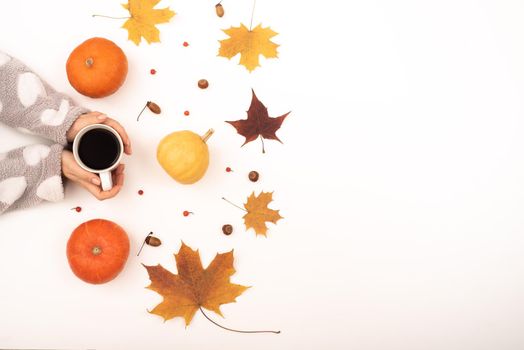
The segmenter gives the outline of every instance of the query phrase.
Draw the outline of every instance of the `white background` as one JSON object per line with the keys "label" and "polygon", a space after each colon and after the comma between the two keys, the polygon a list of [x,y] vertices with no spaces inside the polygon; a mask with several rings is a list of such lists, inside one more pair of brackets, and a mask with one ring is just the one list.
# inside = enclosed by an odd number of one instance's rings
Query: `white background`
{"label": "white background", "polygon": [[[524,348],[523,272],[524,146],[524,4],[520,1],[294,1],[258,0],[254,21],[276,29],[280,59],[264,61],[251,75],[234,60],[217,57],[218,41],[227,37],[219,30],[250,21],[252,1],[224,0],[226,15],[222,20],[214,15],[214,1],[161,1],[178,13],[171,23],[160,26],[162,44],[135,46],[120,27],[123,21],[90,17],[91,13],[126,16],[118,1],[47,1],[3,1],[0,8],[0,49],[20,58],[59,90],[68,93],[82,105],[105,112],[123,122],[132,139],[135,154],[127,159],[126,186],[117,198],[100,203],[78,187],[68,185],[65,201],[3,215],[0,219],[0,347],[95,349],[520,349]],[[281,335],[243,335],[220,330],[198,314],[187,329],[180,318],[166,322],[148,313],[162,298],[144,287],[150,283],[142,264],[162,264],[175,272],[174,254],[182,241],[200,250],[205,266],[216,253],[235,248],[235,283],[253,286],[234,302],[223,307],[225,325],[245,329],[281,329]],[[64,251],[70,232],[82,221],[99,217],[116,221],[126,229],[132,242],[131,256],[121,276],[106,285],[92,286],[79,281],[70,271]],[[64,65],[70,51],[84,39],[102,35],[120,45],[129,57],[129,77],[120,91],[108,98],[96,101],[81,96],[68,85]],[[210,140],[211,164],[206,177],[196,185],[182,186],[170,179],[156,163],[155,152],[159,138],[174,130],[187,129],[202,133],[212,126],[217,132]],[[240,148],[243,140],[225,120],[244,119],[253,88],[273,117],[292,110],[278,134],[285,144],[267,141],[267,154],[262,155],[259,140]],[[275,191],[273,205],[285,217],[262,238],[244,230],[241,211],[220,200],[223,195],[240,205],[253,190]],[[3,127],[0,131],[0,152],[35,140]],[[134,119],[146,100],[154,100],[164,109],[162,116],[144,115],[139,124]],[[136,258],[141,239],[152,230],[165,242],[160,248],[147,248]],[[236,231],[229,238],[220,233],[223,223],[232,223]],[[262,174],[256,185],[245,177],[254,168]],[[195,86],[199,78],[209,79],[210,88],[203,91]],[[184,219],[182,210],[192,210],[196,214]],[[80,214],[68,209],[77,205],[84,207]],[[236,172],[226,174],[227,165]]]}

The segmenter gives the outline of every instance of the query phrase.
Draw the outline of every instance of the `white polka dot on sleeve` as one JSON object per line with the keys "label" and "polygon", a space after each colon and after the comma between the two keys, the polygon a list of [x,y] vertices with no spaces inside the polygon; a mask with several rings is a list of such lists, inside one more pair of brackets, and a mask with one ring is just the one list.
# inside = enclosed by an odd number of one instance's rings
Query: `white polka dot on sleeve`
{"label": "white polka dot on sleeve", "polygon": [[43,84],[39,77],[30,72],[21,73],[18,77],[17,86],[18,97],[21,103],[25,108],[29,107],[35,103],[39,96],[46,96],[46,92]]}
{"label": "white polka dot on sleeve", "polygon": [[39,198],[49,201],[54,202],[61,200],[64,198],[62,183],[61,179],[59,175],[55,175],[46,179],[39,185],[37,189],[36,194]]}
{"label": "white polka dot on sleeve", "polygon": [[8,178],[0,182],[0,201],[9,205],[13,204],[14,202],[22,196],[27,186],[27,182],[25,176],[21,176],[15,177]]}
{"label": "white polka dot on sleeve", "polygon": [[23,153],[23,157],[26,163],[30,166],[34,166],[38,164],[49,155],[50,151],[50,147],[46,145],[36,144],[35,145],[31,145],[24,148]]}
{"label": "white polka dot on sleeve", "polygon": [[60,105],[58,110],[51,109],[47,109],[43,111],[40,118],[43,124],[54,126],[61,125],[64,121],[67,115],[70,106],[67,100],[63,99]]}

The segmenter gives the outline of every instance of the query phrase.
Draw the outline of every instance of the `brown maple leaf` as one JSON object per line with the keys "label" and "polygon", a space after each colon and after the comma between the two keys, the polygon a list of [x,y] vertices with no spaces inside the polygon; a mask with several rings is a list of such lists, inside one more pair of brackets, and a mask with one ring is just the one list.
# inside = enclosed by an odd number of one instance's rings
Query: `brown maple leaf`
{"label": "brown maple leaf", "polygon": [[164,300],[149,312],[163,317],[165,321],[177,317],[184,317],[186,325],[189,325],[195,314],[199,310],[212,322],[203,311],[202,307],[215,312],[222,316],[219,305],[235,302],[236,297],[242,294],[248,287],[231,283],[230,278],[235,272],[233,265],[233,251],[221,254],[217,254],[213,260],[206,269],[203,268],[198,250],[194,251],[182,242],[181,248],[175,256],[178,274],[174,274],[159,265],[153,266],[144,266],[147,270],[151,283],[148,288],[163,296]]}
{"label": "brown maple leaf", "polygon": [[262,152],[265,153],[263,139],[269,139],[276,140],[282,143],[282,141],[276,136],[276,132],[281,126],[284,120],[289,114],[290,112],[275,118],[269,117],[267,109],[257,97],[255,93],[252,89],[252,99],[251,104],[247,112],[249,118],[235,121],[225,121],[235,127],[238,133],[239,134],[245,137],[245,141],[243,145],[255,140],[260,136],[262,141]]}
{"label": "brown maple leaf", "polygon": [[266,222],[271,222],[276,224],[279,219],[282,219],[278,210],[269,209],[268,206],[272,199],[273,192],[262,192],[256,197],[254,191],[248,198],[244,206],[247,211],[243,218],[244,218],[246,229],[253,228],[257,235],[261,235],[266,236],[267,230]]}

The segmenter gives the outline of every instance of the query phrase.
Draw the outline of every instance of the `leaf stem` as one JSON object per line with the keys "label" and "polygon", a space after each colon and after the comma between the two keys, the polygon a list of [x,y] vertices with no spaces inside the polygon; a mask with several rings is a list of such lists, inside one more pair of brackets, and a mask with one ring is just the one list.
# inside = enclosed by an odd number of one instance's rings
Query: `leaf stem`
{"label": "leaf stem", "polygon": [[226,199],[225,197],[222,197],[223,200],[236,207],[242,210],[247,212],[247,210],[246,209],[239,206]]}
{"label": "leaf stem", "polygon": [[270,333],[279,334],[282,332],[278,331],[264,330],[260,331],[246,330],[237,330],[225,327],[212,320],[204,311],[201,306],[200,308],[199,306],[201,312],[207,320],[208,320],[215,325],[223,329],[234,332],[243,333]]}
{"label": "leaf stem", "polygon": [[263,138],[261,135],[260,137],[262,144],[262,153],[265,154],[266,152],[265,153],[265,148]]}
{"label": "leaf stem", "polygon": [[103,15],[93,14],[92,17],[100,17],[114,19],[128,19],[132,17],[116,17]]}
{"label": "leaf stem", "polygon": [[249,30],[251,33],[252,29],[252,26],[253,20],[255,9],[256,4],[256,0],[254,0],[253,5],[252,11],[250,25]]}

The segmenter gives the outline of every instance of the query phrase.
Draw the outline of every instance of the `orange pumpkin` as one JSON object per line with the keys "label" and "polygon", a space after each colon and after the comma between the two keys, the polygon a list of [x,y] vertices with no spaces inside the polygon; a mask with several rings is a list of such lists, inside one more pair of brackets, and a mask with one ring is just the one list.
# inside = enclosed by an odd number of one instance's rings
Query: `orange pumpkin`
{"label": "orange pumpkin", "polygon": [[83,223],[76,228],[71,235],[67,244],[67,256],[69,264],[74,274],[83,281],[94,284],[101,284],[112,280],[121,272],[128,258],[130,245],[128,237],[125,231],[117,223],[102,219],[95,219]]}
{"label": "orange pumpkin", "polygon": [[99,98],[109,96],[118,90],[125,81],[128,69],[128,64],[127,59],[123,51],[113,42],[104,38],[95,37],[87,40],[74,49],[67,60],[66,67],[67,74],[70,84],[80,93],[86,96],[94,98]]}

